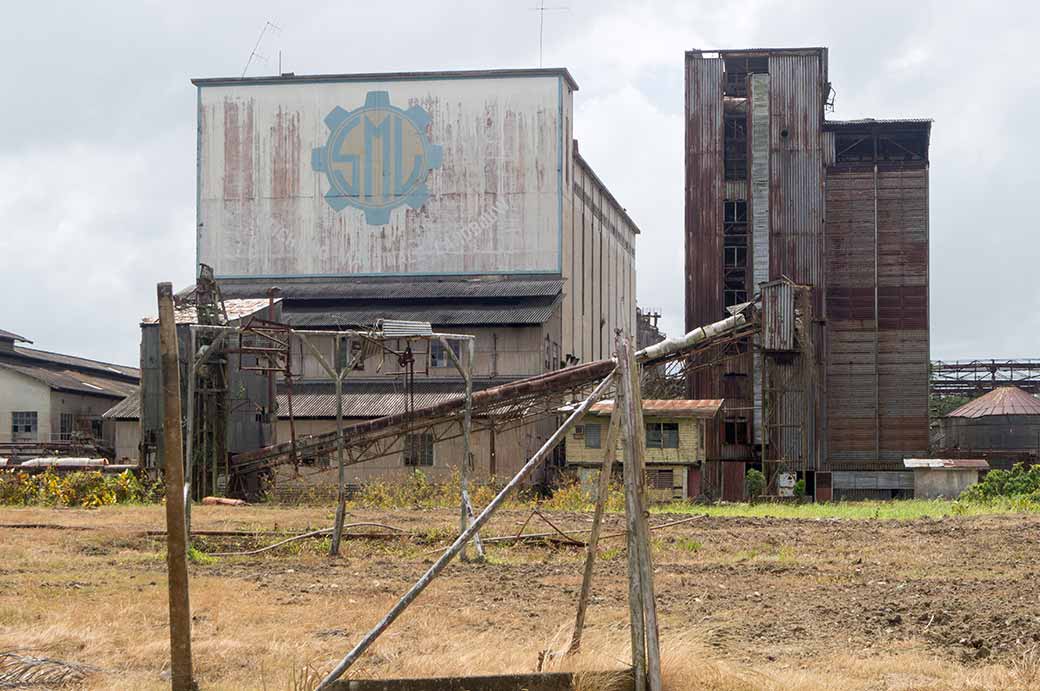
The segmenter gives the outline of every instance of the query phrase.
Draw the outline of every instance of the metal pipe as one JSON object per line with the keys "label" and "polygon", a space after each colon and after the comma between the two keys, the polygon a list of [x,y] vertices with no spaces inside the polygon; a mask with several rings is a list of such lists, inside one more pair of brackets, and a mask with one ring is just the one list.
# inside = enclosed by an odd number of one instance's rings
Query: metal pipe
{"label": "metal pipe", "polygon": [[489,504],[484,509],[441,556],[360,642],[350,651],[322,681],[317,690],[328,689],[373,643],[452,560],[501,506],[512,492],[537,468],[588,410],[606,391],[613,382],[613,371],[593,391],[571,414]]}

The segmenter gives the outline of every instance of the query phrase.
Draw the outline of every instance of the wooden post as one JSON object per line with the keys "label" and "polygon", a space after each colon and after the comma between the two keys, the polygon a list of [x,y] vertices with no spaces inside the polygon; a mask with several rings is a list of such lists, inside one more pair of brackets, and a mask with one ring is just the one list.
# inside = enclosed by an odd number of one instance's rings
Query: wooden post
{"label": "wooden post", "polygon": [[605,392],[613,379],[613,373],[597,385],[592,392],[524,465],[510,481],[442,554],[390,610],[336,666],[320,683],[316,691],[331,689],[333,684],[350,667],[421,593],[451,561],[500,507],[514,490],[521,485],[563,439],[588,410]]}
{"label": "wooden post", "polygon": [[[336,372],[335,381],[336,409],[336,421],[337,437],[336,444],[338,475],[337,480],[337,503],[333,533],[329,552],[330,556],[338,556],[339,552],[345,516],[346,488],[346,469],[344,457],[344,440],[342,406],[342,389],[344,370]],[[342,341],[336,344],[337,354],[342,345]]]}
{"label": "wooden post", "polygon": [[172,283],[159,283],[157,289],[160,332],[161,375],[163,398],[163,434],[166,500],[167,553],[172,685],[173,691],[188,691],[195,688],[192,669],[191,638],[191,623],[186,550],[185,493],[180,384],[180,370],[172,288]]}
{"label": "wooden post", "polygon": [[579,597],[575,626],[567,654],[572,654],[578,651],[583,630],[588,601],[592,584],[594,567],[602,521],[609,495],[610,485],[618,440],[621,417],[621,411],[618,401],[615,401],[606,439],[606,446],[599,479],[598,492],[592,526],[588,542],[581,589]]}
{"label": "wooden post", "polygon": [[[621,394],[618,398],[624,401],[625,451],[624,467],[626,486],[626,502],[630,577],[630,611],[632,622],[633,665],[637,673],[636,688],[641,690],[648,680],[650,691],[661,691],[660,652],[652,567],[645,501],[646,492],[644,463],[645,437],[637,366],[631,346],[627,338],[620,334],[616,340]],[[645,677],[639,674],[642,660],[635,659],[645,650]],[[638,591],[638,608],[631,600]]]}
{"label": "wooden post", "polygon": [[[460,466],[460,533],[466,530],[472,519],[474,512],[469,495],[469,481],[471,469],[470,459],[471,453],[472,405],[472,375],[475,358],[475,346],[472,338],[466,341],[466,353],[462,362],[455,354],[446,338],[440,336],[439,340],[453,364],[463,377],[465,384],[464,394],[465,400],[462,428],[463,434],[463,451]],[[485,559],[484,549],[478,532],[474,537],[474,544],[477,555],[477,562]],[[465,562],[471,561],[465,546],[460,555],[460,559]]]}

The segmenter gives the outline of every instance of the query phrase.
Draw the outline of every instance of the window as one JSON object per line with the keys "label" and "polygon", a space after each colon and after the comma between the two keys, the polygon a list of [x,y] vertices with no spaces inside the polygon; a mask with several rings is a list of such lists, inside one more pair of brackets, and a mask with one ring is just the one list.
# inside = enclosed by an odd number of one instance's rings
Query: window
{"label": "window", "polygon": [[725,444],[748,444],[748,426],[746,418],[730,418],[725,420],[724,424],[725,434]]}
{"label": "window", "polygon": [[724,176],[726,180],[746,180],[748,175],[747,130],[746,114],[726,114],[724,121]]}
{"label": "window", "polygon": [[422,433],[418,434],[406,434],[403,456],[404,465],[417,467],[422,466],[433,466],[434,462],[433,441],[433,435],[428,433]]}
{"label": "window", "polygon": [[646,471],[647,483],[651,489],[660,490],[669,490],[673,489],[674,483],[674,470],[671,468],[663,469],[650,469]]}
{"label": "window", "polygon": [[724,205],[724,255],[723,259],[724,281],[724,307],[728,307],[746,302],[748,293],[747,286],[749,281],[748,270],[748,231],[747,202],[743,200],[725,200]]}
{"label": "window", "polygon": [[38,429],[38,415],[36,411],[16,411],[11,413],[12,427],[12,441],[36,441]]}
{"label": "window", "polygon": [[59,439],[62,441],[68,441],[72,438],[74,426],[74,417],[72,413],[61,413],[60,418]]}
{"label": "window", "polygon": [[360,339],[350,339],[343,337],[338,337],[337,343],[334,354],[335,360],[335,369],[342,370],[349,366],[351,362],[355,363],[352,368],[355,371],[363,371],[365,366],[363,353],[364,347],[364,342]]}
{"label": "window", "polygon": [[646,423],[646,448],[678,448],[679,436],[678,423]]}
{"label": "window", "polygon": [[[430,367],[436,368],[453,367],[453,363],[449,354],[440,341],[430,341]],[[448,341],[449,347],[458,359],[461,353],[461,347],[459,342],[455,341]]]}
{"label": "window", "polygon": [[597,449],[601,448],[601,424],[595,423],[584,425],[585,448]]}

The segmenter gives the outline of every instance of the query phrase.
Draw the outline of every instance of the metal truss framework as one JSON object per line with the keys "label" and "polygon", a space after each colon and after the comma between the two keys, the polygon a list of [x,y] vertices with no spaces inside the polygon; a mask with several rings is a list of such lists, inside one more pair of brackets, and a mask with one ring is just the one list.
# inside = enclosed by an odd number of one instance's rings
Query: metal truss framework
{"label": "metal truss framework", "polygon": [[1002,386],[1016,386],[1032,394],[1040,394],[1040,359],[1019,360],[997,359],[974,359],[976,360],[936,361],[931,362],[930,389],[933,396],[961,396],[976,397]]}

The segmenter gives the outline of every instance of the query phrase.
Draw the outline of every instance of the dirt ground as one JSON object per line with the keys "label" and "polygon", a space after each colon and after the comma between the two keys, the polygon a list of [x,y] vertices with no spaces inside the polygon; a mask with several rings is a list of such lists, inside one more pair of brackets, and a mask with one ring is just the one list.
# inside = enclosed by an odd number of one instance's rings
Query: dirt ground
{"label": "dirt ground", "polygon": [[[818,520],[704,517],[653,533],[653,556],[663,645],[672,670],[670,687],[751,688],[1040,688],[1040,567],[1035,560],[1040,539],[1040,515],[1015,514],[904,521]],[[203,688],[304,689],[336,662],[432,562],[458,519],[452,510],[352,511],[347,522],[373,521],[417,533],[419,539],[347,540],[340,559],[327,558],[318,539],[250,557],[227,557],[191,564],[195,660]],[[0,649],[69,660],[98,668],[86,681],[93,688],[163,688],[168,649],[163,541],[144,532],[163,528],[161,506],[99,509],[0,509]],[[356,666],[354,676],[425,676],[534,670],[540,652],[562,649],[570,635],[584,552],[579,546],[541,545],[490,545],[488,564],[452,564]],[[561,667],[611,669],[627,663],[625,554],[622,539],[602,542],[583,655]],[[244,537],[205,536],[195,543],[203,552],[250,548],[278,539],[260,531],[301,532],[331,524],[331,512],[321,508],[198,507],[193,510],[195,529],[255,531]],[[496,517],[484,535],[514,535],[530,512],[512,509]],[[587,528],[591,516],[556,512],[548,517],[565,531]],[[621,528],[621,516],[609,515],[607,533]],[[547,528],[536,516],[527,531]],[[654,515],[652,525],[676,518]]]}

